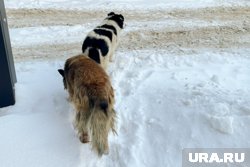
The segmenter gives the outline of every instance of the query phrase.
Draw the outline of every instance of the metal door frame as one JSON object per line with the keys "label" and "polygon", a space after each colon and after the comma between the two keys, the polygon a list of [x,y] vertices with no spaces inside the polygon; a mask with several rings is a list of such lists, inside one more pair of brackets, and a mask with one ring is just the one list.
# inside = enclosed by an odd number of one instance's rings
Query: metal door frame
{"label": "metal door frame", "polygon": [[11,47],[10,39],[9,35],[7,19],[3,0],[0,0],[0,107],[3,107],[16,104],[15,103],[15,91],[14,86],[17,81],[16,76],[15,70],[13,57]]}

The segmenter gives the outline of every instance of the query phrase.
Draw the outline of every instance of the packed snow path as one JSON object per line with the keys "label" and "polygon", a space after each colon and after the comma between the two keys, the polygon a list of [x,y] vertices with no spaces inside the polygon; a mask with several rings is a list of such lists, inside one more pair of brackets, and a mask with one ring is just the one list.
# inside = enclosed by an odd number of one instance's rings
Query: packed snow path
{"label": "packed snow path", "polygon": [[[182,47],[197,49],[201,48],[222,49],[245,47],[249,47],[250,43],[249,39],[250,35],[250,12],[249,7],[213,7],[193,9],[175,9],[155,10],[145,11],[141,10],[134,11],[132,10],[120,12],[124,15],[126,25],[121,43],[118,50],[125,52],[140,49],[164,49],[168,51]],[[79,52],[79,47],[81,47],[82,41],[86,34],[98,24],[99,24],[109,11],[91,11],[65,10],[39,9],[9,9],[7,11],[11,33],[14,55],[17,60],[28,58],[52,58],[75,54]]]}
{"label": "packed snow path", "polygon": [[116,94],[116,108],[118,115],[117,136],[110,135],[110,154],[99,159],[90,149],[89,144],[81,144],[77,138],[72,127],[74,108],[67,102],[67,92],[63,90],[62,80],[56,69],[62,67],[66,58],[80,52],[82,40],[89,31],[102,21],[109,10],[91,11],[85,10],[45,9],[7,9],[12,46],[15,59],[18,82],[16,86],[16,94],[17,102],[15,106],[0,109],[0,166],[7,167],[109,167],[181,167],[181,154],[183,148],[240,147],[250,148],[249,136],[250,106],[250,55],[250,6],[223,6],[185,9],[181,8],[164,10],[155,8],[148,10],[130,10],[121,12],[125,17],[126,26],[122,34],[122,39],[116,53],[116,60],[110,64],[109,71]]}

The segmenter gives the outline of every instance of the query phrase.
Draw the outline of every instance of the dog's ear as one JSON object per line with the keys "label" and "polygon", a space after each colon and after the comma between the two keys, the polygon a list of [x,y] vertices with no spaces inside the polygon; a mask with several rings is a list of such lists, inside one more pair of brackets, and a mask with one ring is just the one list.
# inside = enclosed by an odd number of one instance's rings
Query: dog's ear
{"label": "dog's ear", "polygon": [[119,16],[120,20],[124,21],[124,17],[121,13]]}
{"label": "dog's ear", "polygon": [[58,71],[62,76],[63,78],[64,76],[64,70],[62,69],[58,69]]}
{"label": "dog's ear", "polygon": [[112,16],[116,14],[114,12],[110,12],[109,14],[108,12],[108,16]]}

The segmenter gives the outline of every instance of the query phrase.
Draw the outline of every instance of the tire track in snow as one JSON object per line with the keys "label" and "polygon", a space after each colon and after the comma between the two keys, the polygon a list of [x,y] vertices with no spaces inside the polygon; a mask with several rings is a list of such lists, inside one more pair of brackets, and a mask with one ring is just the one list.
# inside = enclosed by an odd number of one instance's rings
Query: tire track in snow
{"label": "tire track in snow", "polygon": [[[164,10],[134,11],[123,11],[125,18],[126,27],[122,33],[123,36],[119,46],[118,51],[129,51],[139,49],[164,49],[170,52],[174,49],[178,51],[181,48],[191,48],[195,50],[202,48],[224,49],[227,48],[246,48],[250,47],[249,36],[250,38],[250,7],[209,7],[211,8],[191,9],[175,9],[163,11]],[[9,26],[11,29],[31,27],[31,26],[39,28],[41,26],[66,26],[74,28],[75,25],[81,25],[88,28],[96,26],[109,11],[92,11],[45,9],[8,9],[7,11]],[[58,58],[70,56],[81,52],[81,43],[86,34],[82,33],[82,39],[78,41],[74,41],[65,39],[59,43],[60,40],[53,40],[46,43],[24,46],[20,46],[15,43],[12,46],[15,60],[20,61],[31,59]],[[39,36],[41,34],[30,34]],[[79,35],[73,33],[72,36]]]}
{"label": "tire track in snow", "polygon": [[[194,49],[205,48],[221,49],[230,48],[250,48],[250,41],[248,40],[250,36],[250,25],[246,25],[239,26],[212,26],[193,28],[177,28],[175,29],[163,28],[156,30],[148,28],[148,29],[124,32],[122,39],[118,48],[121,52],[142,49],[164,49],[168,51],[177,50],[180,48],[190,48]],[[58,58],[66,56],[70,56],[81,52],[81,39],[79,42],[59,43],[37,45],[20,47],[13,46],[13,50],[14,56],[16,60],[25,60],[35,58],[33,59],[42,58],[40,59],[49,58]],[[84,34],[82,38],[84,38]]]}
{"label": "tire track in snow", "polygon": [[[109,11],[92,11],[70,10],[46,9],[7,9],[7,13],[9,25],[10,28],[15,28],[35,26],[44,26],[63,25],[67,25],[84,24],[90,22],[94,20],[101,20]],[[209,8],[193,9],[176,9],[156,10],[142,11],[138,10],[120,11],[125,15],[126,20],[139,21],[145,21],[160,20],[168,18],[182,19],[186,19],[190,18],[195,19],[210,20],[208,21],[219,20],[250,20],[250,12],[249,7],[207,7]]]}

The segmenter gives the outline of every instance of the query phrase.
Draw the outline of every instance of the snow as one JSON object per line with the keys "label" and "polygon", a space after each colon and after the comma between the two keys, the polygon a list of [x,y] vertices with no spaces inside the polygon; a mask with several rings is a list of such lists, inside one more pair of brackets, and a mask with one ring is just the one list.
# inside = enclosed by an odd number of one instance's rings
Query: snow
{"label": "snow", "polygon": [[[83,35],[84,27],[80,25],[71,27],[66,26],[62,26],[44,27],[29,27],[12,29],[10,32],[10,35],[13,40],[11,41],[12,45],[16,46],[17,45],[21,47],[33,45],[36,45],[50,43],[63,43],[68,42],[79,41],[81,40]],[[30,34],[34,34],[35,35],[30,35]]]}
{"label": "snow", "polygon": [[[56,70],[63,67],[65,60],[65,56],[53,58],[41,57],[37,60],[35,55],[24,60],[20,59],[25,53],[14,55],[16,60],[15,64],[18,81],[15,86],[16,96],[16,105],[0,109],[0,167],[15,167],[19,166],[32,167],[112,167],[124,167],[128,166],[143,167],[165,166],[174,167],[181,167],[182,153],[183,148],[248,148],[250,144],[249,137],[250,105],[249,101],[250,97],[250,58],[249,54],[250,50],[248,39],[249,29],[242,30],[243,35],[232,34],[231,44],[226,34],[212,36],[211,38],[218,36],[228,40],[218,48],[206,41],[198,40],[199,46],[179,44],[177,40],[185,43],[193,40],[187,41],[190,36],[179,39],[173,35],[176,44],[169,45],[170,41],[161,41],[152,47],[147,42],[151,40],[149,30],[153,33],[159,33],[157,37],[162,37],[158,29],[166,29],[178,31],[187,30],[194,30],[192,36],[197,28],[226,27],[234,27],[241,26],[241,20],[230,20],[182,19],[170,18],[166,19],[128,20],[125,16],[126,27],[122,33],[124,39],[115,53],[115,61],[110,64],[108,71],[115,91],[116,99],[115,108],[118,114],[117,135],[110,134],[109,139],[110,151],[109,155],[99,158],[91,149],[89,144],[81,144],[73,127],[74,111],[73,107],[67,100],[68,94],[63,88],[62,78]],[[54,1],[48,0],[5,0],[7,9],[34,8],[42,8],[70,10],[74,9],[91,11],[92,9],[101,10],[108,10],[107,4],[114,4],[111,8],[124,11],[128,8],[129,10],[141,9],[158,11],[165,8],[185,8],[193,7],[197,8],[213,6],[224,6],[229,5],[243,6],[250,3],[246,1],[226,1],[205,0],[194,3],[194,0],[182,1],[166,1],[162,0],[154,1],[97,1],[61,0]],[[73,43],[79,44],[79,52],[84,35],[101,21],[95,20],[83,24],[65,25],[29,26],[11,27],[10,32],[12,47],[19,53],[22,47],[30,48],[51,45],[65,45]],[[133,35],[139,32],[138,48],[133,49]],[[45,47],[50,51],[50,47]]]}
{"label": "snow", "polygon": [[68,9],[92,9],[96,10],[98,5],[98,9],[109,10],[113,9],[118,10],[141,9],[155,9],[178,8],[197,8],[204,7],[219,6],[223,5],[226,6],[243,5],[241,6],[249,5],[250,2],[247,0],[233,1],[235,0],[202,0],[198,1],[194,0],[180,0],[176,1],[170,0],[156,0],[152,1],[144,0],[104,0],[106,1],[99,0],[93,1],[87,0],[83,1],[77,0],[53,0],[55,1],[49,0],[5,0],[7,7],[12,8],[45,8]]}

